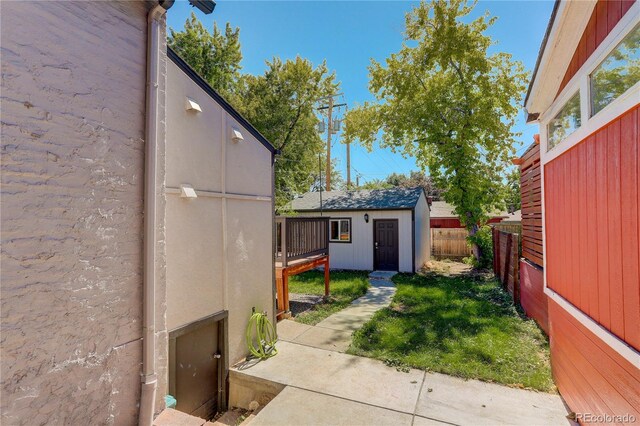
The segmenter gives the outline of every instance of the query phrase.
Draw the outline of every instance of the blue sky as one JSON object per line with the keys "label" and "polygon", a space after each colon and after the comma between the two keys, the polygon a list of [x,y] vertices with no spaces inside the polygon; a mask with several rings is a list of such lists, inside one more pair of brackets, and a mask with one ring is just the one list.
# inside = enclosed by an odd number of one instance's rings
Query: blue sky
{"label": "blue sky", "polygon": [[[351,107],[373,98],[368,89],[368,66],[371,58],[381,62],[391,53],[399,51],[403,39],[404,15],[418,2],[400,1],[231,1],[219,0],[213,14],[205,15],[196,10],[197,17],[210,29],[215,21],[221,27],[227,22],[239,27],[243,58],[243,73],[260,74],[266,69],[265,60],[278,56],[283,59],[294,58],[299,55],[319,65],[325,59],[330,70],[334,71],[344,94],[341,100]],[[532,72],[538,51],[553,5],[553,1],[481,1],[472,14],[476,16],[486,11],[500,19],[488,32],[499,43],[492,49],[510,53]],[[404,158],[388,149],[376,148],[371,154],[359,146],[352,146],[352,180],[357,172],[361,175],[361,182],[384,177],[393,172],[405,173],[418,169],[413,158]],[[177,1],[168,14],[168,26],[179,31],[193,9],[186,1]],[[524,113],[520,113],[515,131],[523,132],[521,143],[516,148],[520,153],[528,146],[538,126],[524,124]],[[345,174],[345,146],[338,142],[333,144],[332,157],[339,158],[341,171]]]}

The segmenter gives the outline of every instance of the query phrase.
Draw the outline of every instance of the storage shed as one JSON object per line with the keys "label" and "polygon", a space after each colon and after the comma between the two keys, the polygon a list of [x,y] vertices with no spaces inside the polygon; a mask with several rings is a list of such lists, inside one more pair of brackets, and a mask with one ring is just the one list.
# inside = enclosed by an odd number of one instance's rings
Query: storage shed
{"label": "storage shed", "polygon": [[391,189],[348,191],[310,192],[292,201],[290,205],[291,209],[301,216],[316,216],[321,215],[329,217],[329,245],[330,267],[334,269],[365,270],[391,270],[403,272],[416,272],[430,258],[430,228],[429,223],[430,211],[423,188],[393,188]]}

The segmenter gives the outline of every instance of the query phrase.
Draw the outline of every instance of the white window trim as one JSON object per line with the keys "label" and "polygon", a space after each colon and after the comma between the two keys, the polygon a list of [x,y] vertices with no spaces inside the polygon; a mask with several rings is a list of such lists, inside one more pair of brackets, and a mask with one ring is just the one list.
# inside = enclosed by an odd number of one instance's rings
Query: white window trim
{"label": "white window trim", "polygon": [[[330,218],[329,223],[329,243],[352,243],[353,234],[352,227],[352,219],[348,217],[344,217],[338,218]],[[341,221],[347,221],[349,224],[349,240],[331,239],[331,222],[338,222],[338,236],[340,236],[341,228]]]}
{"label": "white window trim", "polygon": [[[590,76],[593,72],[619,44],[640,22],[640,2],[635,2],[614,28],[566,85],[557,98],[545,112],[540,115],[541,164],[543,165],[562,155],[594,132],[636,105],[640,102],[640,82],[637,83],[592,117],[590,117]],[[548,132],[548,124],[560,111],[576,92],[580,92],[581,114],[581,126],[554,147],[547,152]]]}
{"label": "white window trim", "polygon": [[[636,1],[593,53],[571,79],[553,103],[539,118],[540,135],[541,197],[543,236],[543,261],[545,266],[543,277],[544,293],[580,323],[633,365],[640,366],[640,353],[573,305],[567,299],[547,286],[547,256],[545,194],[545,165],[574,147],[600,128],[640,103],[640,81],[592,117],[590,117],[590,75],[618,45],[640,22],[640,1]],[[580,91],[581,111],[581,126],[547,153],[548,133],[548,124],[576,91]]]}

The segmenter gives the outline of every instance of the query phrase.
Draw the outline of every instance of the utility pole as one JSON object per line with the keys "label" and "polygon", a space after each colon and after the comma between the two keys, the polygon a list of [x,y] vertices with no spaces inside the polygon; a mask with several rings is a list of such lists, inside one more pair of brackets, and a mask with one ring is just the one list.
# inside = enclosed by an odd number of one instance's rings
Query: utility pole
{"label": "utility pole", "polygon": [[351,176],[350,169],[351,171],[350,158],[350,144],[348,141],[346,144],[346,155],[347,171],[346,182],[347,190],[351,189]]}
{"label": "utility pole", "polygon": [[[334,104],[334,97],[342,95],[342,93],[331,95],[317,100],[321,101],[328,100],[328,105],[323,106],[316,108],[319,110],[327,110],[327,116],[328,120],[327,127],[327,148],[326,171],[326,186],[325,190],[330,192],[331,188],[331,136],[334,131],[333,112],[333,108],[346,106],[346,103]],[[350,176],[349,181],[350,183]]]}
{"label": "utility pole", "polygon": [[327,138],[327,152],[326,175],[326,191],[331,191],[331,137],[333,129],[332,117],[333,103],[333,97],[329,97],[328,104],[328,115]]}
{"label": "utility pole", "polygon": [[357,174],[356,177],[356,188],[359,188],[360,187],[359,183],[359,179],[360,175]]}

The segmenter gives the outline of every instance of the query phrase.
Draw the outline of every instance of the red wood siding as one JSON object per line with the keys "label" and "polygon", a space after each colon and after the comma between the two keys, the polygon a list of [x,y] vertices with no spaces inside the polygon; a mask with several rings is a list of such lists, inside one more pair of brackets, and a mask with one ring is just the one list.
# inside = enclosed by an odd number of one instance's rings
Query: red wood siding
{"label": "red wood siding", "polygon": [[581,324],[553,300],[549,299],[549,320],[552,369],[555,381],[563,397],[573,412],[616,415],[629,414],[640,420],[640,369],[633,365]]}
{"label": "red wood siding", "polygon": [[543,269],[523,259],[520,262],[520,303],[528,317],[533,318],[538,324],[547,334],[549,333],[548,324],[548,304],[547,297],[544,293],[544,286]]}
{"label": "red wood siding", "polygon": [[[458,218],[430,218],[430,228],[465,228],[461,224]],[[498,223],[502,221],[502,218],[493,218],[488,221],[488,223]]]}
{"label": "red wood siding", "polygon": [[598,0],[591,17],[585,29],[560,86],[558,94],[563,90],[566,85],[596,49],[633,4],[635,0]]}
{"label": "red wood siding", "polygon": [[463,228],[460,223],[459,219],[455,218],[430,218],[430,224],[431,228]]}
{"label": "red wood siding", "polygon": [[638,196],[640,153],[639,125],[640,107],[637,106],[588,137],[573,148],[545,165],[545,207],[547,254],[547,285],[603,326],[635,348],[640,350],[640,255],[639,236],[640,230],[638,212],[640,208]]}

